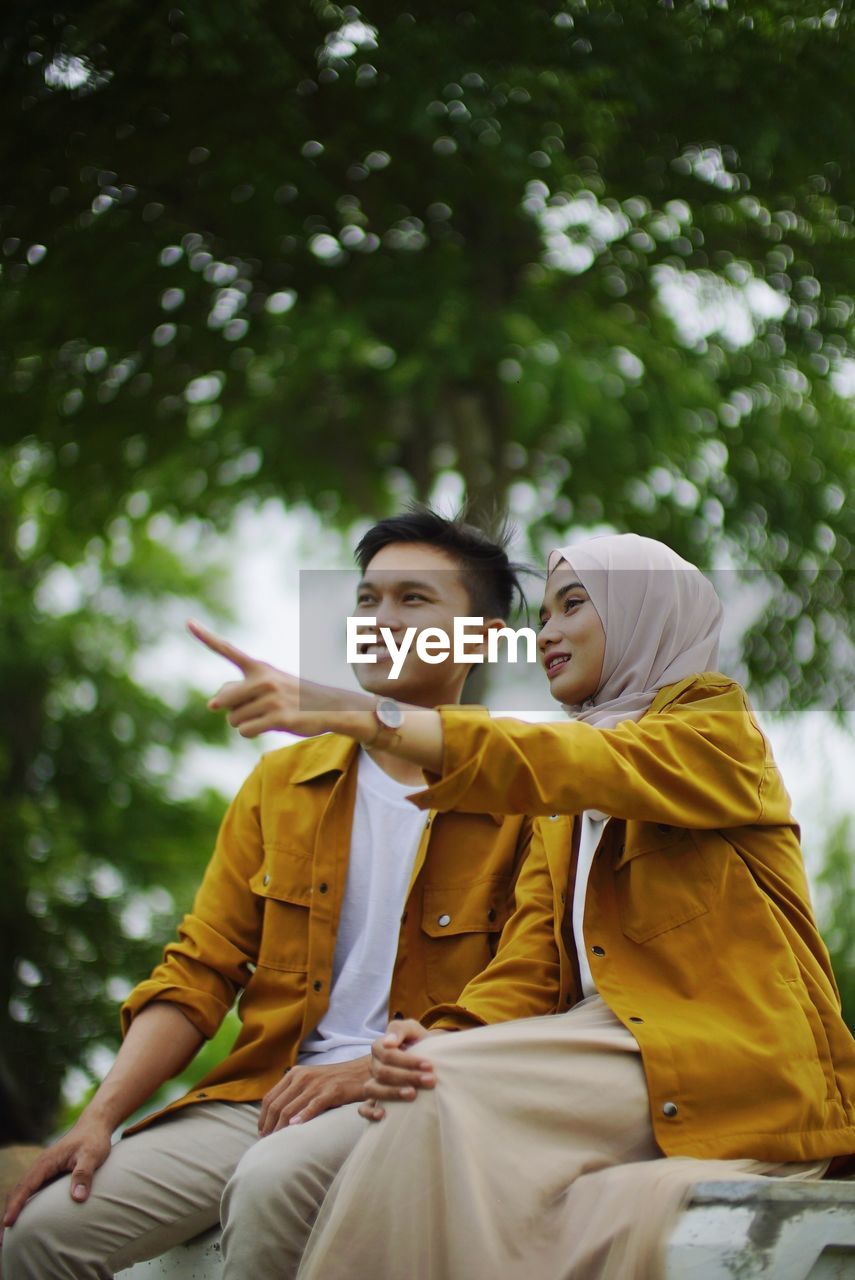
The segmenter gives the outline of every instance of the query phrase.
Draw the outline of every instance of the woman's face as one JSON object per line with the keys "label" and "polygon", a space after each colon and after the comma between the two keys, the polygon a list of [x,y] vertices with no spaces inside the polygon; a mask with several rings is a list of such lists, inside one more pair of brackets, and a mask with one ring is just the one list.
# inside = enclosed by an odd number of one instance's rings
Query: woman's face
{"label": "woman's face", "polygon": [[538,639],[539,656],[546,672],[553,698],[562,703],[577,705],[596,694],[601,681],[605,646],[605,632],[599,616],[582,584],[566,562],[562,560],[548,578],[540,612],[541,628]]}

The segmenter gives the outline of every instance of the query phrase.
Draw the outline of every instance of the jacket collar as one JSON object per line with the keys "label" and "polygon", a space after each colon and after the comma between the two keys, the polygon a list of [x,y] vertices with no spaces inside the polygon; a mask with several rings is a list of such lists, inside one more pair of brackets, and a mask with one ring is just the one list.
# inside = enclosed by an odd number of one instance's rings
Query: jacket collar
{"label": "jacket collar", "polygon": [[[331,772],[344,773],[355,762],[360,744],[346,736],[334,733],[325,733],[312,738],[303,739],[297,748],[300,752],[302,757],[292,774],[292,782],[299,783],[311,781]],[[504,814],[495,812],[488,814],[498,826],[504,822]]]}
{"label": "jacket collar", "polygon": [[310,781],[331,772],[344,773],[355,760],[359,744],[346,736],[334,733],[325,733],[312,738],[304,739],[297,747],[301,757],[292,774],[292,782],[299,783]]}

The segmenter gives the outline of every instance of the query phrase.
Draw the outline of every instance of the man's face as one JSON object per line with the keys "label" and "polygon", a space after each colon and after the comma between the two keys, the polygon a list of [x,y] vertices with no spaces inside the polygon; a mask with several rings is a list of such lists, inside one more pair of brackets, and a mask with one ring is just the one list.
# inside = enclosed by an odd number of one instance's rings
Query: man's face
{"label": "man's face", "polygon": [[396,645],[400,646],[407,628],[416,627],[416,634],[429,626],[442,628],[452,642],[455,616],[471,616],[472,605],[457,562],[441,550],[429,544],[392,543],[381,549],[371,560],[357,589],[354,616],[375,618],[378,645],[359,645],[363,652],[376,654],[376,664],[356,663],[354,669],[362,688],[368,692],[428,706],[456,701],[469,667],[453,663],[450,656],[441,663],[429,664],[419,658],[414,637],[398,678],[390,679],[392,660],[379,632],[381,626],[389,627]]}

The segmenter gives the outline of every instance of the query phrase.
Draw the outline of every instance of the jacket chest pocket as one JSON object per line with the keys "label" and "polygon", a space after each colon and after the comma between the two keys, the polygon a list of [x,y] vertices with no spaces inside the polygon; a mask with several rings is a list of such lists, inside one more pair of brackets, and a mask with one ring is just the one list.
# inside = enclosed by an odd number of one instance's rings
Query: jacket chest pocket
{"label": "jacket chest pocket", "polygon": [[657,845],[631,851],[633,856],[620,858],[615,873],[615,887],[622,931],[632,942],[643,943],[709,912],[713,891],[713,881],[703,855],[688,831],[665,828]]}
{"label": "jacket chest pocket", "polygon": [[425,956],[426,990],[430,998],[437,1003],[454,1002],[469,980],[486,967],[495,952],[499,935],[510,913],[510,884],[508,876],[481,880],[465,886],[425,886],[421,927]]}
{"label": "jacket chest pocket", "polygon": [[313,865],[311,857],[305,857],[293,851],[265,845],[265,862],[250,880],[250,889],[255,894],[262,917],[261,933],[257,964],[278,970],[306,972],[308,965],[309,928]]}

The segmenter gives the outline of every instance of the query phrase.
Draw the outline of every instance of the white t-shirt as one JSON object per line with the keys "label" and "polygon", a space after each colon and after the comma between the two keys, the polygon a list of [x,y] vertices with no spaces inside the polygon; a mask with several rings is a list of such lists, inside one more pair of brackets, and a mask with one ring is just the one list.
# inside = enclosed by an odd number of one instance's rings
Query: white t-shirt
{"label": "white t-shirt", "polygon": [[581,999],[596,994],[597,990],[589,964],[583,928],[584,912],[588,881],[594,858],[607,818],[593,817],[587,810],[581,814],[581,829],[572,908],[572,923],[582,987]]}
{"label": "white t-shirt", "polygon": [[389,992],[398,945],[400,924],[416,854],[426,821],[426,815],[404,797],[418,788],[390,778],[364,750],[360,751],[347,878],[334,955],[330,1005],[318,1024],[301,1044],[297,1060],[300,1064],[327,1064],[348,1061],[367,1054],[373,1041],[385,1032],[388,1022]]}

